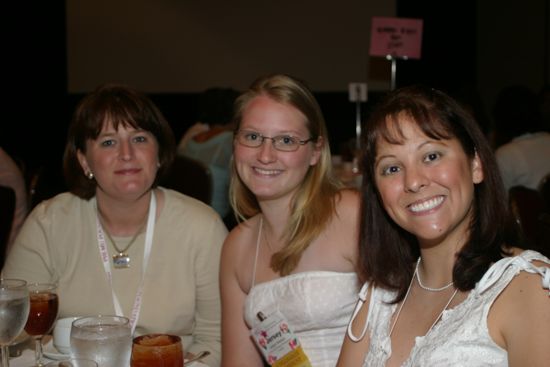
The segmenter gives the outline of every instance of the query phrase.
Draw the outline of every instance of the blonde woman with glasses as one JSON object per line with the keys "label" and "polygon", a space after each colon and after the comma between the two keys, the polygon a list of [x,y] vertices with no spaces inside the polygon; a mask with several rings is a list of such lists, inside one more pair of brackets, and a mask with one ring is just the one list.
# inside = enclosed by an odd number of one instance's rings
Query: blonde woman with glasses
{"label": "blonde woman with glasses", "polygon": [[235,101],[235,118],[234,158],[230,194],[230,200],[240,223],[227,237],[222,252],[221,272],[222,316],[222,357],[224,366],[263,366],[262,356],[250,336],[250,329],[260,324],[259,313],[268,318],[273,315],[282,315],[298,339],[312,366],[335,366],[358,289],[358,279],[355,272],[357,254],[359,198],[355,191],[343,189],[331,172],[331,158],[326,128],[319,106],[311,93],[303,83],[287,75],[271,75],[259,79]]}

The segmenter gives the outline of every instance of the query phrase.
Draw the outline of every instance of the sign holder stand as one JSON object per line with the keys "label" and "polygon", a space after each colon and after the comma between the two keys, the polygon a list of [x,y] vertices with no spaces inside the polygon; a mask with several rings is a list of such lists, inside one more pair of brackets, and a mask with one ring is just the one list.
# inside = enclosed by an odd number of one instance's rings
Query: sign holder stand
{"label": "sign holder stand", "polygon": [[357,156],[361,146],[361,103],[367,101],[367,83],[350,83],[349,88],[349,98],[351,102],[355,102],[356,106],[356,113],[355,130],[356,134],[355,145],[355,150],[352,170],[356,175],[359,171]]}
{"label": "sign holder stand", "polygon": [[361,137],[361,100],[357,98],[356,105],[356,140],[356,144],[355,149],[356,149],[353,160],[353,164],[352,169],[353,173],[358,173],[359,171],[358,160],[357,156],[359,151],[360,151],[361,145],[361,141],[360,143]]}
{"label": "sign holder stand", "polygon": [[[391,61],[391,74],[390,89],[391,91],[395,90],[396,86],[396,82],[397,64],[397,57],[396,57],[392,55],[387,55],[386,58],[387,60]],[[400,58],[406,60],[408,59],[407,55]]]}
{"label": "sign holder stand", "polygon": [[403,60],[414,59],[420,59],[421,55],[421,51],[423,20],[421,19],[382,17],[373,17],[371,27],[371,42],[369,54],[372,56],[377,56],[384,57],[391,62],[391,73],[390,90],[395,90],[396,86],[397,60],[399,58]]}
{"label": "sign holder stand", "polygon": [[360,142],[359,142],[361,134],[361,101],[358,99],[356,102],[356,149],[359,150],[360,146]]}

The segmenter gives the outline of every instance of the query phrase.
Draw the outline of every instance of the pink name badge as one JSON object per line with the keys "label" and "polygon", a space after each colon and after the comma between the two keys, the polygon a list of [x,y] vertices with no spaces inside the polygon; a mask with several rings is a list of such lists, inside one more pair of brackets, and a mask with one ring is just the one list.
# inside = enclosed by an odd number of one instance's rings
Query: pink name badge
{"label": "pink name badge", "polygon": [[282,314],[278,310],[266,318],[260,312],[258,316],[262,322],[251,330],[251,334],[258,348],[269,365],[275,367],[312,367],[303,350],[299,341],[290,328],[288,323]]}
{"label": "pink name badge", "polygon": [[382,56],[384,57],[420,59],[421,55],[421,48],[423,21],[422,19],[399,18],[383,17],[372,17],[371,40],[369,55],[374,56]]}

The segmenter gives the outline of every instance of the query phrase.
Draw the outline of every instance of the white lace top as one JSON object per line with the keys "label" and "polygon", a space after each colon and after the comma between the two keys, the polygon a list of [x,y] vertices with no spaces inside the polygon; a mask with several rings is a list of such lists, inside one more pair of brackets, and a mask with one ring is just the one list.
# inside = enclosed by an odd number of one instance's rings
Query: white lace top
{"label": "white lace top", "polygon": [[[464,301],[455,307],[444,311],[440,320],[426,336],[417,337],[408,359],[404,362],[402,366],[463,366],[467,367],[484,366],[508,366],[507,352],[495,343],[489,335],[487,320],[489,309],[496,298],[520,271],[541,274],[543,288],[550,289],[550,268],[534,266],[530,261],[537,260],[550,264],[550,259],[534,251],[526,251],[518,256],[501,259],[490,268]],[[384,366],[391,353],[391,341],[389,335],[391,317],[397,308],[396,304],[390,305],[386,303],[394,299],[396,293],[376,288],[372,295],[367,318],[369,327],[370,341],[369,351],[363,365],[370,367]],[[364,284],[359,297],[365,301],[368,287]]]}
{"label": "white lace top", "polygon": [[[245,301],[244,318],[250,329],[260,322],[257,315],[260,311],[266,316],[278,310],[284,315],[292,330],[300,341],[303,349],[314,367],[335,367],[344,338],[346,328],[357,300],[357,294],[360,285],[356,273],[346,273],[327,271],[309,271],[290,275],[270,281],[253,285]],[[253,271],[253,281],[255,280],[256,262]],[[257,244],[256,255],[259,249]]]}

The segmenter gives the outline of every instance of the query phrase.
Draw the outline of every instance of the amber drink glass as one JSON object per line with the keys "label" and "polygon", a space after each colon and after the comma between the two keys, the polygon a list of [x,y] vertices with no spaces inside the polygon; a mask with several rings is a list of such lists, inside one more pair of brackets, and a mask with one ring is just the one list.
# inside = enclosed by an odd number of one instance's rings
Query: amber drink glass
{"label": "amber drink glass", "polygon": [[28,285],[30,300],[30,312],[25,327],[25,331],[35,339],[35,366],[43,366],[42,359],[42,337],[51,330],[57,317],[59,304],[58,297],[56,293],[56,285],[47,283],[33,283]]}
{"label": "amber drink glass", "polygon": [[148,367],[152,366],[163,367],[180,367],[184,366],[183,347],[179,336],[163,334],[146,334],[133,339],[131,361],[131,367]]}

